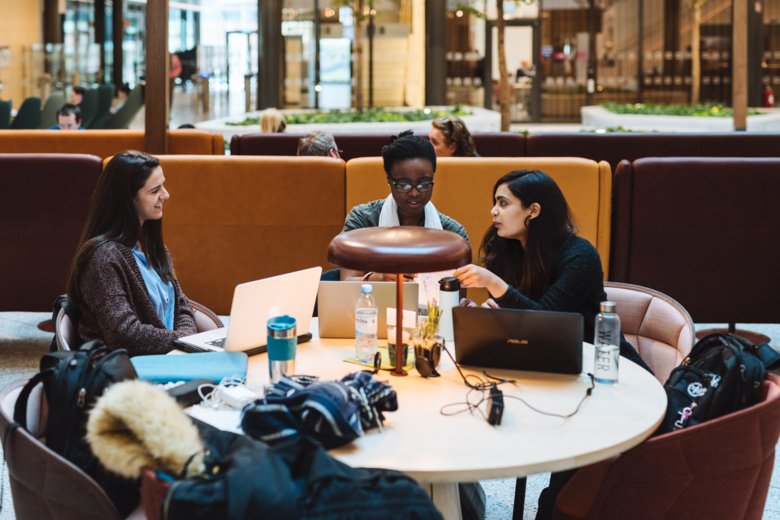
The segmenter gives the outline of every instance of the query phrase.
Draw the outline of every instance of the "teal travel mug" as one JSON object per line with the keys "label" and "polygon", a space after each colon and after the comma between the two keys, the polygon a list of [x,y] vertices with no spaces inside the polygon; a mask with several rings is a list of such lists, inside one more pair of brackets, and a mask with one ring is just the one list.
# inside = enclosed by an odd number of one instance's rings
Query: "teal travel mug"
{"label": "teal travel mug", "polygon": [[295,372],[295,362],[297,346],[296,321],[295,318],[288,315],[284,315],[268,319],[267,325],[267,347],[269,372],[271,383],[277,383],[284,375],[293,375]]}

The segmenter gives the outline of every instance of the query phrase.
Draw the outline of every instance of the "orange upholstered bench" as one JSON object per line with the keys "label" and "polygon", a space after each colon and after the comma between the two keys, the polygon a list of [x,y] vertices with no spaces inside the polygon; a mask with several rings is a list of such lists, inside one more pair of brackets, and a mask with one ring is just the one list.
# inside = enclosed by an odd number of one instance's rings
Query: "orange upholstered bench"
{"label": "orange upholstered bench", "polygon": [[[44,130],[1,130],[0,135],[0,153],[72,153],[89,154],[104,158],[125,150],[137,150],[144,151],[144,132],[140,130],[96,130],[74,131]],[[170,154],[213,155],[224,155],[224,139],[222,134],[191,129],[168,131]]]}
{"label": "orange upholstered bench", "polygon": [[235,284],[314,266],[328,267],[327,248],[332,238],[341,231],[345,216],[345,164],[341,160],[317,157],[217,157],[160,155],[171,199],[166,205],[164,221],[165,241],[171,253],[182,288],[188,296],[221,314],[229,314]]}
{"label": "orange upholstered bench", "polygon": [[[491,224],[492,190],[495,183],[502,175],[513,170],[530,169],[542,170],[552,176],[559,185],[568,201],[578,228],[578,234],[589,241],[598,249],[606,278],[610,255],[611,171],[607,163],[578,158],[484,158],[442,158],[437,160],[436,182],[432,201],[438,210],[460,222],[466,229],[469,235],[475,261],[483,235]],[[390,193],[381,158],[360,158],[347,161],[346,188],[346,212],[358,204],[385,197]]]}

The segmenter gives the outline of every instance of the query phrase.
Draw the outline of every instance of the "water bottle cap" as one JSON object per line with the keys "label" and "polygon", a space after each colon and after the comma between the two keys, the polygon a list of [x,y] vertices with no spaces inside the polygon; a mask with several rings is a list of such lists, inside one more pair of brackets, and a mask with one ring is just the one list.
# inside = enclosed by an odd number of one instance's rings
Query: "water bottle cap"
{"label": "water bottle cap", "polygon": [[369,294],[372,293],[373,288],[372,287],[370,284],[362,284],[361,287],[361,293],[365,294]]}
{"label": "water bottle cap", "polygon": [[600,305],[600,311],[603,312],[608,312],[612,313],[616,312],[616,303],[611,301],[603,301]]}
{"label": "water bottle cap", "polygon": [[439,280],[440,288],[441,291],[456,291],[460,290],[460,283],[458,279],[454,277],[446,277]]}

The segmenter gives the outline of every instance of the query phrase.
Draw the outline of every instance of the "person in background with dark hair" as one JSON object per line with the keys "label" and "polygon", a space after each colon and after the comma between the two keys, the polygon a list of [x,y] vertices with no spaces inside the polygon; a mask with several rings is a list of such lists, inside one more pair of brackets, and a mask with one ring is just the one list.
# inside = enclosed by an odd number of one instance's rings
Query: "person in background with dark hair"
{"label": "person in background with dark hair", "polygon": [[82,121],[82,116],[80,108],[77,105],[68,103],[63,105],[57,112],[57,116],[58,124],[49,127],[50,130],[85,130],[81,125]]}
{"label": "person in background with dark hair", "polygon": [[86,88],[82,86],[73,86],[71,94],[71,99],[70,103],[74,105],[80,106],[83,100],[84,95],[86,91]]}
{"label": "person in background with dark hair", "polygon": [[297,156],[322,156],[327,157],[340,158],[340,152],[337,147],[335,139],[333,135],[327,132],[315,131],[303,137],[299,140],[297,151]]}
{"label": "person in background with dark hair", "polygon": [[191,304],[182,291],[175,277],[171,260],[162,237],[163,204],[169,199],[162,168],[157,158],[140,152],[126,151],[113,156],[100,177],[91,201],[89,215],[72,266],[68,284],[68,297],[80,310],[79,334],[83,340],[101,339],[111,348],[126,348],[131,355],[166,353],[174,348],[174,339],[197,332]]}
{"label": "person in background with dark hair", "polygon": [[[577,236],[568,205],[559,187],[551,177],[540,171],[523,170],[507,173],[496,182],[493,192],[494,205],[491,211],[493,224],[484,237],[480,251],[480,262],[484,267],[471,264],[455,270],[454,274],[465,288],[486,288],[492,297],[485,303],[487,307],[573,312],[582,314],[584,321],[584,341],[592,343],[594,338],[594,322],[601,301],[607,300],[603,285],[603,273],[599,253],[588,241]],[[555,499],[574,471],[552,473],[549,487],[540,495],[537,519],[551,518]],[[621,338],[620,354],[652,372],[629,342]]]}
{"label": "person in background with dark hair", "polygon": [[[384,167],[391,193],[388,197],[356,206],[347,215],[343,229],[345,231],[369,227],[418,226],[455,232],[468,241],[468,236],[464,227],[456,221],[438,211],[430,201],[434,186],[434,175],[436,168],[436,156],[432,145],[424,138],[412,135],[412,131],[407,131],[394,138],[390,144],[383,147],[382,152]],[[394,274],[373,273],[370,280],[394,280]],[[342,269],[341,274],[342,280],[362,275],[363,273]]]}
{"label": "person in background with dark hair", "polygon": [[475,145],[470,133],[465,124],[460,118],[452,116],[448,116],[432,120],[432,127],[429,135],[429,139],[434,148],[437,157],[478,157]]}
{"label": "person in background with dark hair", "polygon": [[190,123],[185,123],[178,126],[177,129],[196,129],[195,125]]}
{"label": "person in background with dark hair", "polygon": [[117,112],[124,104],[127,100],[131,91],[129,84],[126,82],[121,85],[117,87],[115,95],[112,101],[112,105],[109,111],[113,114]]}

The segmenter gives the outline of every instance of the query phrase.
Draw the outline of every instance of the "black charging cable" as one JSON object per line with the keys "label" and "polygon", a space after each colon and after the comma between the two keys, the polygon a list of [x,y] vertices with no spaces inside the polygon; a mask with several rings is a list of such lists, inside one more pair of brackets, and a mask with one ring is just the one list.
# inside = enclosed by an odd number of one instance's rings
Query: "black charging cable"
{"label": "black charging cable", "polygon": [[[476,374],[464,374],[452,355],[446,347],[442,347],[454,364],[465,384],[469,389],[464,402],[446,404],[440,410],[441,414],[447,416],[456,415],[467,411],[471,413],[477,411],[492,425],[500,425],[504,407],[504,397],[520,401],[533,411],[543,415],[567,419],[577,414],[587,398],[591,396],[596,383],[592,373],[587,373],[590,380],[590,386],[586,389],[585,393],[572,412],[566,414],[545,411],[534,406],[521,397],[510,395],[505,396],[498,386],[502,384],[510,384],[517,386],[516,380],[510,379],[504,379],[493,376],[483,370],[484,379]],[[487,415],[480,407],[483,403],[487,403]],[[484,395],[488,391],[488,398]]]}

